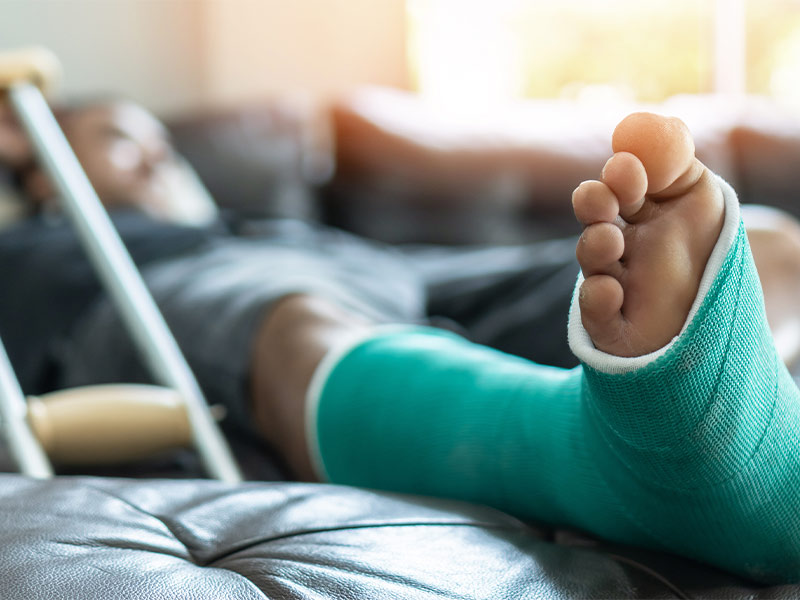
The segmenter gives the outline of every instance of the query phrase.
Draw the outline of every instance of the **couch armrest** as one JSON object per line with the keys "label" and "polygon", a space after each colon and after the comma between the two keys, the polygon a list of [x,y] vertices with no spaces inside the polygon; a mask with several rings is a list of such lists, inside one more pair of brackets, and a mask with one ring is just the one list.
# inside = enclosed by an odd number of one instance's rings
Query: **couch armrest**
{"label": "couch armrest", "polygon": [[[769,135],[776,154],[787,145],[800,153],[800,130],[796,134],[790,116],[775,110],[774,103],[751,97],[733,101],[726,97],[693,95],[676,97],[658,105],[612,104],[590,105],[569,101],[530,100],[502,110],[470,117],[432,107],[413,94],[380,88],[363,88],[331,104],[330,119],[333,127],[336,171],[324,197],[326,213],[332,223],[367,236],[391,242],[510,243],[577,232],[571,216],[570,193],[581,180],[597,177],[611,152],[610,139],[615,124],[631,111],[646,110],[680,116],[692,129],[699,158],[741,190],[743,201],[757,200],[765,189],[767,200],[779,194],[783,182],[795,188],[788,170],[789,158],[778,163],[785,166],[776,181],[768,175],[777,168],[775,161],[759,162],[753,134],[745,141],[747,131]],[[780,140],[773,133],[787,127],[792,132]]]}

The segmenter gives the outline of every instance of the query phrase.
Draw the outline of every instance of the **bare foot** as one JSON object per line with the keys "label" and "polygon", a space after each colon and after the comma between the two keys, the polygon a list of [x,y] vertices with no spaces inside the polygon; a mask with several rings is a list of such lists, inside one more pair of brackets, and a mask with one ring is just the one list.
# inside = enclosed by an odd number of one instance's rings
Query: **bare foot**
{"label": "bare foot", "polygon": [[600,181],[584,181],[573,193],[573,205],[576,217],[585,227],[575,252],[585,277],[579,295],[582,323],[597,348],[607,353],[625,357],[641,356],[665,346],[680,332],[696,296],[705,267],[722,228],[724,210],[722,192],[714,175],[694,157],[694,144],[687,128],[680,120],[646,113],[634,113],[623,120],[615,129],[612,139],[614,154],[605,165]]}

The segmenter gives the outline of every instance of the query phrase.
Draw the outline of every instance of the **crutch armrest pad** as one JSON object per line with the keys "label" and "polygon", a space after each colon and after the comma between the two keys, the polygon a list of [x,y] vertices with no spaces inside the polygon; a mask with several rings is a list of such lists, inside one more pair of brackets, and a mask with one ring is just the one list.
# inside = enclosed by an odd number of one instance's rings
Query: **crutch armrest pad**
{"label": "crutch armrest pad", "polygon": [[15,84],[28,83],[36,85],[46,94],[52,91],[56,86],[61,77],[61,65],[54,53],[44,47],[30,47],[21,49],[0,52],[0,96]]}
{"label": "crutch armrest pad", "polygon": [[137,460],[171,448],[190,446],[192,433],[183,399],[172,389],[146,385],[97,385],[70,389],[28,399],[28,417],[32,430],[53,462],[72,465],[107,464]]}

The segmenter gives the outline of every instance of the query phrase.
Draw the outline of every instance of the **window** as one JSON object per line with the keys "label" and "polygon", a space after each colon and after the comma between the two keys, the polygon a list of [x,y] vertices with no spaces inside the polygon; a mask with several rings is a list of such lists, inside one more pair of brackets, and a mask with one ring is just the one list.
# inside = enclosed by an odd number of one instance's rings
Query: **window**
{"label": "window", "polygon": [[422,94],[445,103],[483,103],[522,97],[619,97],[641,101],[658,101],[675,94],[712,92],[769,94],[800,105],[800,0],[560,0],[407,0],[409,56],[413,79]]}

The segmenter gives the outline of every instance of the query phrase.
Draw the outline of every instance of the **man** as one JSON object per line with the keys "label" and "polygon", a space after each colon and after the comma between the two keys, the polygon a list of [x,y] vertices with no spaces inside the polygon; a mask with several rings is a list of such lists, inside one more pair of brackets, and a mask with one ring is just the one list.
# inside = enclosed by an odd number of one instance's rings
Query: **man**
{"label": "man", "polygon": [[[467,335],[470,339],[545,364],[570,367],[576,363],[563,337],[573,281],[578,271],[571,239],[520,247],[481,249],[416,248],[411,252],[376,244],[336,231],[290,221],[252,222],[235,228],[219,221],[200,227],[176,223],[175,192],[165,183],[178,166],[165,127],[141,106],[123,100],[102,100],[58,111],[59,120],[84,169],[144,275],[208,397],[224,404],[241,425],[253,421],[248,406],[260,388],[259,352],[265,351],[268,309],[278,300],[294,292],[322,298],[370,321],[388,323],[421,323],[435,317],[438,323]],[[101,298],[99,286],[69,225],[60,218],[52,186],[33,161],[30,148],[7,108],[0,105],[0,160],[13,168],[29,202],[29,217],[0,233],[0,271],[15,290],[0,301],[0,332],[27,393],[94,382],[147,380],[146,374],[111,305]],[[800,261],[770,260],[772,256],[800,255],[800,227],[779,213],[763,211],[751,215],[751,240],[760,270],[767,274],[768,314],[779,339],[784,358],[792,361],[799,345],[793,332],[795,287],[790,282],[800,282]],[[216,352],[222,347],[229,362],[222,364]]]}
{"label": "man", "polygon": [[[584,276],[570,316],[570,343],[585,367],[567,371],[545,367],[474,345],[444,331],[410,326],[385,328],[380,323],[416,321],[425,316],[424,293],[432,293],[414,259],[331,232],[313,230],[248,237],[214,229],[188,230],[121,212],[117,224],[207,392],[224,400],[243,425],[250,422],[282,451],[298,476],[486,502],[522,516],[581,527],[606,538],[679,552],[766,581],[796,581],[800,576],[800,532],[797,528],[799,457],[793,450],[800,427],[800,395],[774,350],[734,193],[693,157],[693,142],[682,124],[649,115],[635,115],[622,123],[614,136],[615,152],[599,181],[584,182],[572,196],[576,215],[585,228],[577,252]],[[29,292],[38,285],[46,298],[82,296],[83,302],[70,308],[71,326],[58,332],[42,327],[37,333],[60,382],[130,374],[132,361],[104,300],[85,306],[96,297],[82,273],[63,272],[73,261],[71,240],[60,227],[33,219],[0,235],[0,257],[11,256],[36,275],[17,287],[19,312],[32,311]],[[781,219],[754,249],[767,261],[776,241],[795,244],[796,231]],[[541,246],[510,249],[512,277],[534,273]],[[121,134],[114,105],[75,113],[64,122],[66,133],[101,110]],[[114,198],[113,206],[156,205],[134,194]],[[522,328],[535,352],[541,322],[533,319]],[[791,318],[791,309],[782,303],[774,325]],[[786,288],[766,280],[765,286],[785,298]],[[448,295],[454,303],[474,297],[469,293]],[[536,300],[528,297],[524,307],[536,315]],[[573,267],[558,260],[557,274]],[[91,179],[92,162],[82,157]],[[257,265],[239,269],[241,259]],[[507,283],[507,269],[495,279]]]}
{"label": "man", "polygon": [[[254,418],[248,407],[261,384],[253,381],[264,345],[269,308],[284,296],[300,293],[323,298],[370,321],[389,323],[420,323],[435,318],[439,324],[467,333],[472,339],[551,364],[576,364],[561,335],[566,325],[565,310],[577,269],[570,240],[542,244],[535,253],[520,247],[477,249],[418,248],[403,250],[363,240],[340,231],[290,220],[227,222],[218,219],[201,226],[187,226],[175,218],[174,201],[163,181],[177,167],[166,129],[150,113],[134,103],[112,99],[56,111],[66,135],[161,308],[209,399],[226,404],[232,419],[250,427]],[[148,380],[141,364],[110,303],[104,299],[71,228],[59,214],[52,186],[33,162],[23,136],[7,111],[0,114],[0,134],[6,163],[12,166],[28,201],[28,217],[0,231],[0,270],[15,289],[0,300],[0,333],[26,392],[33,393],[87,383]],[[219,361],[220,348],[228,361]]]}

